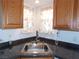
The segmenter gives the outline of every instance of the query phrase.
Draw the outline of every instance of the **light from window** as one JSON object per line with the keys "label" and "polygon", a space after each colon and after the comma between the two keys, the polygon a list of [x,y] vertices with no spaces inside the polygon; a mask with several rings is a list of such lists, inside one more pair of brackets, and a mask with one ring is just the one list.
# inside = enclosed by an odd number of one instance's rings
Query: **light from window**
{"label": "light from window", "polygon": [[[26,32],[33,32],[36,31],[38,29],[38,31],[43,33],[51,33],[56,31],[53,30],[53,9],[46,9],[46,10],[40,11],[40,15],[39,15],[39,12],[38,13],[35,13],[32,10],[29,10],[30,9],[24,8],[24,28]],[[34,16],[34,14],[39,15],[39,18],[37,16]],[[39,23],[37,23],[39,21]],[[38,21],[37,18],[38,18]],[[40,20],[40,21],[39,20]]]}
{"label": "light from window", "polygon": [[42,29],[41,27],[42,32],[48,32],[46,33],[51,32],[52,32],[52,28],[53,24],[52,25],[53,21],[53,9],[46,9],[48,10],[43,10],[41,13],[42,25],[41,23]]}
{"label": "light from window", "polygon": [[33,27],[33,23],[32,20],[33,16],[33,12],[31,10],[24,8],[24,24],[23,22],[24,26],[23,24],[25,30],[28,32],[31,32]]}

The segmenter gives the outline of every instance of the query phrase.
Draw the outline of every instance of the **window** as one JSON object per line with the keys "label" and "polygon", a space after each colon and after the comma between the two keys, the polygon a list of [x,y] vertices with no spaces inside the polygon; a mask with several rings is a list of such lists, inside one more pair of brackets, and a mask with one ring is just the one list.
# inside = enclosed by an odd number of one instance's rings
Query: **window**
{"label": "window", "polygon": [[55,30],[53,30],[53,9],[48,8],[50,9],[41,10],[43,11],[39,10],[41,11],[31,10],[27,8],[24,8],[24,30],[27,32],[34,32],[38,30],[39,32],[44,33],[48,33],[55,32]]}
{"label": "window", "polygon": [[53,24],[52,25],[53,21],[53,9],[49,9],[41,11],[41,15],[42,25],[41,23],[42,29],[41,27],[42,32],[48,32],[46,33],[51,32],[52,32],[52,28]]}
{"label": "window", "polygon": [[33,22],[32,17],[33,19],[33,11],[26,8],[24,8],[24,19],[23,23],[24,21],[23,26],[25,31],[26,29],[26,32],[32,32],[33,24],[32,20]]}

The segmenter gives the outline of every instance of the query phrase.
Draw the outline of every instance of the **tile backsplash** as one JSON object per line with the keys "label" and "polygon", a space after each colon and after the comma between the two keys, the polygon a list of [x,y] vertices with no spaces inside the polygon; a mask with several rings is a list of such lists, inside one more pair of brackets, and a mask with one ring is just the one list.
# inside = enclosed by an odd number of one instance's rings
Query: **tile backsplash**
{"label": "tile backsplash", "polygon": [[[28,32],[23,31],[23,29],[11,29],[3,30],[5,29],[0,29],[0,43],[4,42],[17,40],[20,39],[29,37],[36,36],[36,33],[35,32],[31,33],[26,33]],[[54,34],[50,33],[49,34],[47,33],[39,33],[39,36],[42,37],[50,38],[50,39],[62,41],[76,44],[79,44],[79,32],[69,31],[59,31],[59,33],[58,38],[56,32],[55,34],[53,33]]]}
{"label": "tile backsplash", "polygon": [[35,33],[23,33],[23,30],[21,29],[9,29],[5,30],[1,29],[0,32],[0,41],[1,39],[0,43],[3,42],[16,40],[23,38],[32,37],[30,36],[35,36]]}

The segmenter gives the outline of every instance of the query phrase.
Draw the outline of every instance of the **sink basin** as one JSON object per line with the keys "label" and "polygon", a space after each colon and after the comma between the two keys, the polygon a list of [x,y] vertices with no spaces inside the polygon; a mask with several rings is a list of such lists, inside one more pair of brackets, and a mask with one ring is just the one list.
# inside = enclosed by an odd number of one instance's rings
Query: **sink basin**
{"label": "sink basin", "polygon": [[45,57],[50,56],[52,57],[52,50],[50,49],[48,44],[43,42],[28,42],[30,43],[26,43],[22,49],[21,52],[23,56],[28,56],[32,57],[30,56],[35,57],[44,57],[47,56]]}

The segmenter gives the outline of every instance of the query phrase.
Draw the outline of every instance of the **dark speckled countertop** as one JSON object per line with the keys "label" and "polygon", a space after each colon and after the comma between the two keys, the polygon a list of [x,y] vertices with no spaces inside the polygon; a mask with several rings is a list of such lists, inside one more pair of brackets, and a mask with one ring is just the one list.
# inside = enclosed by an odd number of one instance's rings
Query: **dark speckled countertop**
{"label": "dark speckled countertop", "polygon": [[[28,37],[30,38],[19,39],[21,40],[12,41],[12,42],[10,45],[9,42],[1,43],[0,44],[0,59],[15,59],[15,58],[20,56],[17,52],[16,54],[16,50],[21,50],[18,48],[24,47],[20,45],[27,43],[25,42],[31,42],[29,41],[35,40],[36,37]],[[59,47],[56,55],[64,58],[65,59],[79,59],[79,45],[74,44],[60,41],[58,41],[58,47]],[[41,37],[39,37],[40,40],[52,45],[52,48],[55,44],[55,40]],[[19,46],[21,47],[18,47]],[[61,54],[61,52],[62,52],[62,53]],[[72,57],[71,58],[71,56],[72,56]]]}

